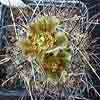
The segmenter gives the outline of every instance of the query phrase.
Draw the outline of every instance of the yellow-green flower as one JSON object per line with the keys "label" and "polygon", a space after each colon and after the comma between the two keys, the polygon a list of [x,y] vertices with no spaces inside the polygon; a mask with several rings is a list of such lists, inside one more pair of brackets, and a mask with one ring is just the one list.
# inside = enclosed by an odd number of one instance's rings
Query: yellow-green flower
{"label": "yellow-green flower", "polygon": [[[59,78],[63,70],[67,70],[66,64],[67,66],[69,63],[69,52],[65,49],[68,49],[68,41],[64,32],[59,32],[56,30],[60,23],[60,20],[54,16],[41,16],[37,18],[32,22],[26,25],[27,29],[26,32],[27,34],[25,38],[19,41],[18,40],[18,45],[20,49],[21,49],[23,54],[27,56],[36,57],[36,59],[40,65],[40,66],[44,68],[44,69],[47,74],[47,76],[55,79]],[[61,48],[61,50],[60,51],[59,47],[63,47],[65,48]]]}
{"label": "yellow-green flower", "polygon": [[27,31],[27,37],[19,42],[19,46],[22,50],[25,55],[32,56],[36,56],[38,55],[45,50],[49,48],[52,48],[55,42],[54,31],[55,33],[56,28],[59,23],[59,21],[56,17],[52,16],[50,17],[46,17],[42,16],[42,17],[37,18],[35,21],[30,23],[26,26],[27,28],[26,33]]}

